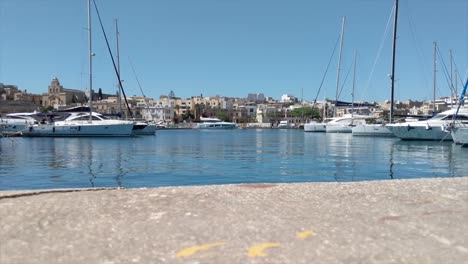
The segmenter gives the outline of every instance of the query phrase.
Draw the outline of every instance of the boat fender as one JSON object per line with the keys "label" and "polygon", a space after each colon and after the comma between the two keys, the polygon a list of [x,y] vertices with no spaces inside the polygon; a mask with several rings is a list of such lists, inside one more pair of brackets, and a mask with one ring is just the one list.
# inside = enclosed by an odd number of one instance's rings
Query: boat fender
{"label": "boat fender", "polygon": [[427,122],[426,125],[426,130],[432,130],[432,126],[431,128],[430,126]]}
{"label": "boat fender", "polygon": [[78,126],[78,131],[80,131],[81,127],[82,126]]}
{"label": "boat fender", "polygon": [[31,125],[29,128],[30,133],[33,129],[33,127]]}
{"label": "boat fender", "polygon": [[53,132],[54,134],[55,132],[55,125],[52,130]]}

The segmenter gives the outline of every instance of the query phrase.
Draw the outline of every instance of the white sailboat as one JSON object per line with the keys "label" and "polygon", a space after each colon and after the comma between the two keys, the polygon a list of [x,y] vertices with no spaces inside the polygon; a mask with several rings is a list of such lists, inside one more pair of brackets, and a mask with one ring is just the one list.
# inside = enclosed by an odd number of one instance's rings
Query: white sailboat
{"label": "white sailboat", "polygon": [[456,113],[455,114],[454,122],[450,125],[450,129],[449,129],[454,142],[457,144],[460,144],[465,147],[468,147],[468,117],[459,114],[460,112],[460,108],[464,100],[465,95],[468,87],[468,77],[467,79],[460,97],[459,102]]}
{"label": "white sailboat", "polygon": [[[118,21],[119,20],[115,19],[116,48],[117,66],[116,64],[117,69],[116,69],[118,85],[118,97],[119,113],[121,114],[123,113],[122,108],[122,90],[123,92],[122,82],[120,78],[120,61],[119,40]],[[148,121],[140,120],[135,122],[133,129],[132,134],[136,136],[149,135],[155,135],[156,129],[156,124],[152,124],[147,122]],[[136,79],[143,95],[146,99],[141,88],[141,86],[137,77]],[[145,99],[146,107],[148,105]],[[133,70],[133,65],[132,68]]]}
{"label": "white sailboat", "polygon": [[[352,132],[353,136],[373,136],[390,137],[395,136],[385,123],[375,124],[369,124],[366,122],[363,123],[359,124],[352,128]],[[390,123],[392,123],[393,116],[394,94],[394,86],[395,66],[395,62],[396,40],[397,32],[398,10],[398,0],[395,0],[394,11],[394,23],[393,34],[392,57],[392,63],[391,84],[391,100],[390,119]]]}
{"label": "white sailboat", "polygon": [[98,136],[102,137],[109,136],[131,136],[134,125],[133,121],[114,120],[106,119],[102,115],[92,112],[92,60],[93,52],[92,54],[91,9],[91,2],[88,0],[88,33],[89,55],[89,89],[90,93],[89,104],[90,109],[89,113],[78,112],[72,113],[63,120],[56,121],[52,120],[44,124],[37,124],[31,125],[26,129],[22,131],[24,136],[37,137],[93,137]]}

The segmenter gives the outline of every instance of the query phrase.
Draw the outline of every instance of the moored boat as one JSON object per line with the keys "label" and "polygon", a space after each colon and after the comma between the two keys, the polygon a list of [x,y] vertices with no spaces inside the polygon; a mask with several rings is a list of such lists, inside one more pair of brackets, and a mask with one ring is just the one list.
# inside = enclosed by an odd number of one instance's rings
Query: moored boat
{"label": "moored boat", "polygon": [[[391,124],[385,125],[393,134],[401,139],[406,140],[452,140],[452,137],[449,131],[443,128],[449,126],[452,122],[456,111],[455,109],[451,109],[438,114],[431,118],[423,121],[408,122]],[[463,123],[468,121],[468,110],[466,107],[465,109],[461,108],[458,114],[458,120]]]}
{"label": "moored boat", "polygon": [[199,123],[196,128],[201,129],[234,129],[238,127],[237,124],[230,122],[226,122],[221,120],[217,118],[206,118],[202,117],[199,119],[203,122],[201,123]]}
{"label": "moored boat", "polygon": [[109,136],[113,137],[126,136],[131,136],[133,131],[134,121],[112,120],[106,118],[102,115],[94,112],[90,113],[78,112],[76,113],[68,113],[67,116],[60,120],[50,120],[48,121],[30,125],[26,129],[22,131],[23,136],[34,137],[100,137]]}
{"label": "moored boat", "polygon": [[291,127],[288,122],[288,120],[281,120],[277,126],[277,128],[282,129],[284,129],[291,128]]}
{"label": "moored boat", "polygon": [[37,113],[11,113],[9,114],[8,114],[4,117],[0,117],[0,135],[20,135],[22,130],[24,130],[31,125],[38,122],[33,116]]}
{"label": "moored boat", "polygon": [[155,135],[156,129],[157,129],[157,125],[155,124],[149,123],[142,121],[136,121],[133,127],[133,135]]}
{"label": "moored boat", "polygon": [[468,147],[468,126],[456,126],[451,129],[451,135],[455,143],[458,144],[462,145],[464,147]]}
{"label": "moored boat", "polygon": [[331,120],[330,118],[327,122],[327,120],[323,122],[318,122],[312,121],[304,125],[304,132],[326,132],[326,125],[329,120]]}

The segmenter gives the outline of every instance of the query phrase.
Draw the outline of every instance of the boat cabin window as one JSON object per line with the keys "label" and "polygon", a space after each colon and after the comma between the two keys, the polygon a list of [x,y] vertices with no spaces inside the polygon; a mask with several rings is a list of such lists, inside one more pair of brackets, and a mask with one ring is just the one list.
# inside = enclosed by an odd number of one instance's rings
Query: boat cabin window
{"label": "boat cabin window", "polygon": [[[76,118],[72,119],[75,120],[79,120],[88,121],[89,119],[89,115],[87,116],[80,116]],[[92,120],[96,121],[100,121],[102,119],[97,118],[99,117],[93,116],[92,115]]]}

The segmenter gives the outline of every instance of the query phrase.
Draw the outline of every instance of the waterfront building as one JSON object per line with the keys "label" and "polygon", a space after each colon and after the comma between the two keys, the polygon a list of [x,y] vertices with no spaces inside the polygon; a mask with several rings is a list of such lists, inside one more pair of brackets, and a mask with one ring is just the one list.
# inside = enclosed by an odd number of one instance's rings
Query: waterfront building
{"label": "waterfront building", "polygon": [[287,94],[283,94],[281,97],[281,98],[280,102],[285,103],[294,103],[298,102],[298,100],[295,96]]}
{"label": "waterfront building", "polygon": [[266,99],[263,93],[249,93],[247,97],[247,100],[251,101],[249,102],[259,103],[263,103],[267,100]]}
{"label": "waterfront building", "polygon": [[174,117],[174,112],[173,108],[168,107],[164,107],[160,105],[155,105],[157,106],[151,106],[141,109],[141,112],[142,118],[148,121],[153,121],[156,123],[170,123],[173,121]]}
{"label": "waterfront building", "polygon": [[42,106],[45,107],[51,106],[57,109],[60,108],[75,104],[85,104],[88,100],[85,92],[77,89],[68,89],[63,87],[56,76],[51,82],[48,88],[48,92],[42,95]]}

